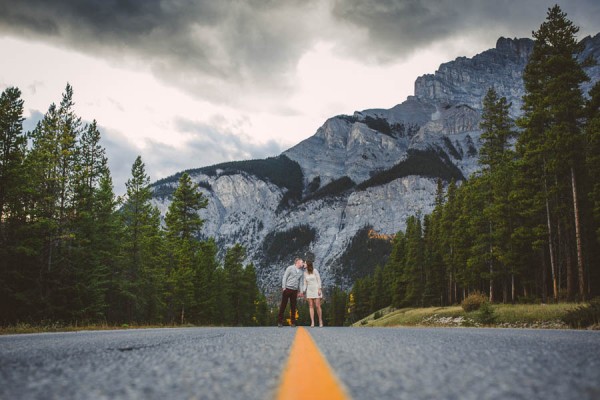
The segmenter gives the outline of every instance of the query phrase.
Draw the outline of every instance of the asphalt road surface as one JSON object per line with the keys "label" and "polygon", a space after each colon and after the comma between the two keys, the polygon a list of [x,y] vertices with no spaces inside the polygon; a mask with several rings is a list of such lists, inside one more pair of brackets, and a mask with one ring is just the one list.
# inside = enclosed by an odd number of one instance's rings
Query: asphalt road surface
{"label": "asphalt road surface", "polygon": [[[101,399],[106,398],[149,399],[274,399],[294,338],[295,328],[199,328],[110,331],[0,336],[0,399]],[[600,399],[600,332],[555,330],[377,328],[307,328],[337,376],[353,399]],[[305,375],[297,377],[299,386],[315,378],[307,367]]]}

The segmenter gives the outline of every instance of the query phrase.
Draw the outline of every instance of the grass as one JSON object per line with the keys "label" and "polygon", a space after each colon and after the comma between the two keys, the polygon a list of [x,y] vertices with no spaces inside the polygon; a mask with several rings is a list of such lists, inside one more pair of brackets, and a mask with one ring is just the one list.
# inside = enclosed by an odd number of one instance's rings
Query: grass
{"label": "grass", "polygon": [[[358,327],[383,327],[406,326],[481,326],[477,322],[477,311],[467,313],[459,306],[443,307],[411,308],[393,309],[389,307],[378,311],[382,316],[376,319],[373,313],[352,325]],[[565,324],[560,321],[561,317],[579,305],[576,303],[561,303],[557,304],[525,304],[521,305],[501,304],[496,304],[492,306],[497,321],[491,326],[500,327],[547,328],[568,328]]]}

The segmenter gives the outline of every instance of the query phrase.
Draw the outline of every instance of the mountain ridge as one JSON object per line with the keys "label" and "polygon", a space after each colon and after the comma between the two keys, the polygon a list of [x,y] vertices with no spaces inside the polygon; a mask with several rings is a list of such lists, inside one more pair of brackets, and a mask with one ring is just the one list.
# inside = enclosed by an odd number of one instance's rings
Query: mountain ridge
{"label": "mountain ridge", "polygon": [[[478,170],[479,126],[483,98],[490,86],[512,103],[511,116],[519,116],[524,91],[522,73],[533,48],[533,40],[498,38],[495,47],[470,58],[461,57],[441,65],[435,73],[422,75],[415,82],[415,94],[390,109],[369,109],[327,119],[314,135],[274,157],[265,159],[224,163],[187,171],[209,200],[209,206],[200,212],[205,221],[203,237],[215,237],[221,249],[238,242],[247,248],[249,260],[255,264],[260,285],[266,291],[276,288],[284,268],[291,263],[294,255],[310,250],[314,253],[325,284],[350,285],[367,267],[353,265],[345,254],[355,238],[368,229],[387,236],[404,229],[407,216],[430,213],[433,208],[437,177],[447,184],[450,179],[465,179]],[[154,202],[164,216],[169,204],[169,197],[177,183],[177,174],[153,184],[155,192]],[[582,39],[583,57],[591,56],[600,62],[600,34]],[[585,69],[591,79],[582,89],[587,91],[600,77],[600,66],[590,66]],[[381,261],[373,259],[371,268]]]}

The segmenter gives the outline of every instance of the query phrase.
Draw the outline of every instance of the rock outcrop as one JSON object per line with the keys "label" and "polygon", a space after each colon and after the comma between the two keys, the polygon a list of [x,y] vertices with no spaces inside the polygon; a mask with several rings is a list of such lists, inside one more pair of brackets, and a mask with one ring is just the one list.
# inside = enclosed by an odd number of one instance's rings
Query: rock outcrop
{"label": "rock outcrop", "polygon": [[[386,237],[404,229],[407,217],[419,213],[423,215],[432,211],[438,178],[447,184],[450,179],[464,179],[477,170],[482,101],[490,86],[512,103],[511,116],[519,116],[524,90],[522,75],[533,47],[533,40],[499,38],[495,48],[470,58],[461,57],[441,65],[436,73],[420,76],[415,83],[415,94],[391,109],[372,109],[330,118],[312,136],[286,151],[277,158],[225,164],[188,171],[209,200],[209,206],[200,215],[206,220],[202,235],[215,238],[222,249],[237,243],[247,246],[249,261],[254,263],[263,289],[277,288],[284,267],[292,262],[292,257],[309,249],[314,253],[325,284],[351,284],[353,265],[341,265],[340,261],[357,232],[368,229]],[[154,201],[165,215],[177,180],[176,176],[156,182]],[[600,34],[583,40],[584,55],[600,60]],[[600,79],[600,66],[591,66],[586,70],[591,79],[582,88],[586,91]],[[383,260],[373,259],[373,267]]]}

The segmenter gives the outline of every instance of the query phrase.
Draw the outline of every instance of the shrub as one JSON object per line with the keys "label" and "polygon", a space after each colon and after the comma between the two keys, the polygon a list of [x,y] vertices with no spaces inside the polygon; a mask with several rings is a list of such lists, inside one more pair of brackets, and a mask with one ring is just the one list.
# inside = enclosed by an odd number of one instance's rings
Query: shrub
{"label": "shrub", "polygon": [[585,328],[592,325],[600,324],[600,298],[596,298],[591,300],[588,304],[581,305],[571,310],[561,318],[561,320],[573,328]]}
{"label": "shrub", "polygon": [[381,311],[378,311],[374,313],[374,317],[373,317],[375,320],[381,318],[383,315]]}
{"label": "shrub", "polygon": [[475,318],[477,322],[487,325],[492,324],[496,321],[497,317],[494,310],[492,305],[488,301],[484,301],[480,306],[477,314]]}
{"label": "shrub", "polygon": [[487,302],[487,298],[482,292],[476,291],[470,294],[462,301],[461,306],[465,312],[469,312],[479,310],[482,305]]}

